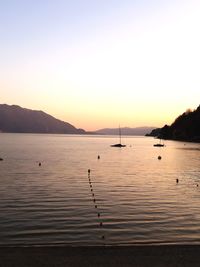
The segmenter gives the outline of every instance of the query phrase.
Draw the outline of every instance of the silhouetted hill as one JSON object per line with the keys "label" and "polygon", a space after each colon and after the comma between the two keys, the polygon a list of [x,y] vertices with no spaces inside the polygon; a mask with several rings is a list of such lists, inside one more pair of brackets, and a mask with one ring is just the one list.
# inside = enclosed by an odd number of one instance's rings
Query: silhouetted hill
{"label": "silhouetted hill", "polygon": [[16,105],[12,105],[0,104],[0,132],[19,133],[49,133],[72,134],[82,134],[86,132],[82,129],[77,129],[72,125],[66,122],[57,119],[49,115],[42,111],[38,111],[22,108]]}
{"label": "silhouetted hill", "polygon": [[157,129],[153,129],[150,133],[148,133],[144,136],[147,136],[158,137],[160,133],[161,129],[162,128],[155,128]]}
{"label": "silhouetted hill", "polygon": [[[121,128],[121,133],[124,135],[141,135],[143,136],[154,129],[156,127],[139,127],[135,128],[123,127],[125,128]],[[118,135],[119,133],[119,128],[106,128],[102,129],[95,131],[96,134],[113,135]]]}
{"label": "silhouetted hill", "polygon": [[163,139],[167,139],[185,141],[189,141],[200,142],[200,105],[195,111],[188,110],[181,115],[177,118],[175,120],[170,126],[166,125],[162,128],[160,129],[156,129],[149,134],[153,136],[153,134],[157,132],[156,136],[161,138]]}

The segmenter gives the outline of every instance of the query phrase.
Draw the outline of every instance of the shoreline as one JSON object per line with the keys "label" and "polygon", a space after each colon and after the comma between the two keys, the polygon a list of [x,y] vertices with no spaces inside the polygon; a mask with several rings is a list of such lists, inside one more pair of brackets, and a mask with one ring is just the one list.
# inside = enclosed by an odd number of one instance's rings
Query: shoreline
{"label": "shoreline", "polygon": [[173,267],[184,267],[195,267],[200,266],[200,245],[136,245],[134,246],[104,246],[84,247],[60,246],[24,247],[0,247],[0,267],[38,267],[42,266],[45,267],[78,266],[82,267],[86,266],[88,267],[92,266],[97,267],[103,266],[116,267],[122,266],[153,267],[166,267],[164,266]]}

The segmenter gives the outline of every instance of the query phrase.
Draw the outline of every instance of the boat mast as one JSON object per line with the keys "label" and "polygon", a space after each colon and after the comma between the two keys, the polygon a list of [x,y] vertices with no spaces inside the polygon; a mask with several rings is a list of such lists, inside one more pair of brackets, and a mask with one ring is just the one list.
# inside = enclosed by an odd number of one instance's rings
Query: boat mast
{"label": "boat mast", "polygon": [[121,145],[121,129],[119,124],[119,133],[120,143]]}

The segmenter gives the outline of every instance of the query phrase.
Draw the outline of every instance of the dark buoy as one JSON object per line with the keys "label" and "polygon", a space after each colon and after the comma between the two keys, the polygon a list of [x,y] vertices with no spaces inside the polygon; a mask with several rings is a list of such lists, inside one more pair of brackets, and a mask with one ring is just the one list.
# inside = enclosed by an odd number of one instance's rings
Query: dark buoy
{"label": "dark buoy", "polygon": [[91,170],[89,168],[88,171],[88,176],[90,174]]}
{"label": "dark buoy", "polygon": [[179,179],[176,179],[176,183],[179,183]]}
{"label": "dark buoy", "polygon": [[161,160],[163,158],[160,156],[158,156],[158,160]]}
{"label": "dark buoy", "polygon": [[98,213],[98,217],[100,217],[100,213]]}
{"label": "dark buoy", "polygon": [[196,186],[198,187],[200,185],[197,184]]}
{"label": "dark buoy", "polygon": [[100,155],[98,155],[97,159],[98,157],[98,161],[100,159]]}
{"label": "dark buoy", "polygon": [[93,201],[96,202],[96,199],[94,197]]}
{"label": "dark buoy", "polygon": [[97,208],[97,205],[95,205],[95,208]]}
{"label": "dark buoy", "polygon": [[103,225],[103,223],[101,221],[100,224],[101,228]]}
{"label": "dark buoy", "polygon": [[105,238],[105,236],[103,234],[101,238],[104,240]]}
{"label": "dark buoy", "polygon": [[41,166],[41,162],[39,162],[39,166]]}
{"label": "dark buoy", "polygon": [[0,158],[0,161],[3,161],[3,158]]}

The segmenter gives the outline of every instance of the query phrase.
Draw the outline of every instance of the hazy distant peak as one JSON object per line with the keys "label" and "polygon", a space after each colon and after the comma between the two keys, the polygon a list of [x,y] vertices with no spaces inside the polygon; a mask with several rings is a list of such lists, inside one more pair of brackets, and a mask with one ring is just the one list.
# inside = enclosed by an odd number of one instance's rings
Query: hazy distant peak
{"label": "hazy distant peak", "polygon": [[[124,135],[141,135],[143,136],[148,133],[152,131],[156,127],[137,127],[133,128],[129,127],[122,127],[121,129],[121,133]],[[117,128],[106,128],[100,129],[94,132],[97,134],[118,135],[119,133],[119,127]]]}

